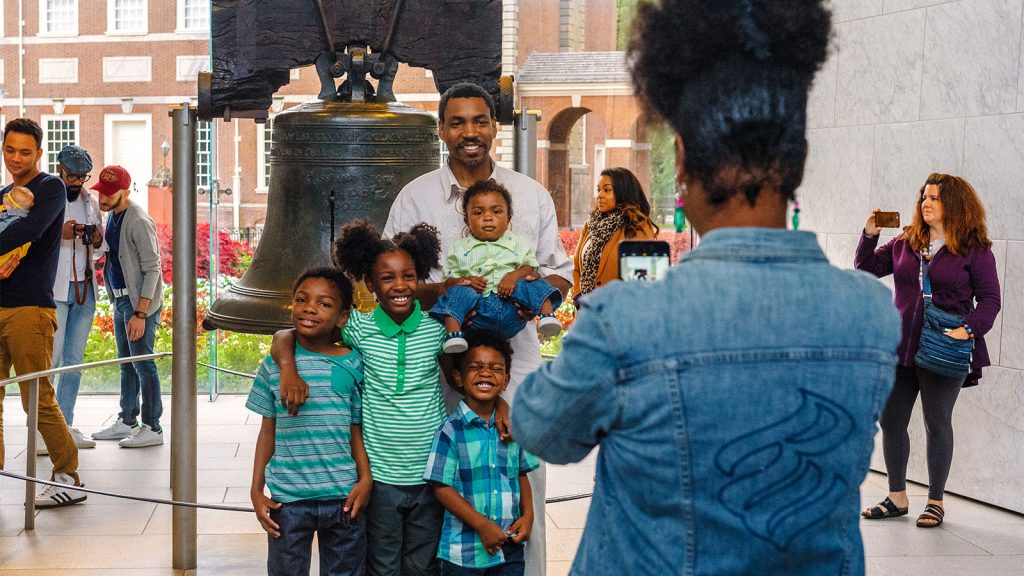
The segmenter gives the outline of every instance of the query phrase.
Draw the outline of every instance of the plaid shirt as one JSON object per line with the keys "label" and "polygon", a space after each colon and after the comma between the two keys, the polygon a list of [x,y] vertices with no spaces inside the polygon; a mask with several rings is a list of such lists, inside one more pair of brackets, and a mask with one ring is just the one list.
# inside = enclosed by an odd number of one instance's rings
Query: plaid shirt
{"label": "plaid shirt", "polygon": [[[478,511],[496,523],[506,531],[520,515],[519,494],[519,476],[539,467],[539,462],[513,442],[501,443],[493,415],[488,423],[471,410],[463,401],[441,426],[436,435],[424,479],[452,487]],[[442,559],[464,567],[482,569],[502,564],[505,560],[501,551],[494,555],[488,554],[477,533],[446,510],[444,518],[438,555]]]}

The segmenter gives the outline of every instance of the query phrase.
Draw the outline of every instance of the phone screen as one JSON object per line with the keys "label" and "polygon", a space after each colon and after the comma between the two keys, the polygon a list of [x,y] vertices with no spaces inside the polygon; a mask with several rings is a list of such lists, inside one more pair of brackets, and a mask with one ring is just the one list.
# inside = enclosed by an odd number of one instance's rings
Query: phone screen
{"label": "phone screen", "polygon": [[670,266],[670,251],[668,243],[663,241],[622,241],[619,245],[620,279],[630,281],[655,281],[663,277]]}

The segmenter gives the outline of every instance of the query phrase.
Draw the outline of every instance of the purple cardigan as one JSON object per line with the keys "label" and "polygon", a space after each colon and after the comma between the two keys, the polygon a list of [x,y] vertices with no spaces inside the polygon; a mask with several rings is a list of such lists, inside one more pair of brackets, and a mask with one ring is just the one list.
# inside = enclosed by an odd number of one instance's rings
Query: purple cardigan
{"label": "purple cardigan", "polygon": [[[972,250],[956,257],[942,246],[933,257],[929,269],[934,304],[941,310],[964,317],[976,337],[971,363],[971,371],[963,387],[977,385],[982,367],[991,365],[984,336],[990,330],[1001,307],[1000,289],[994,255],[990,249]],[[918,350],[923,320],[924,307],[919,275],[920,258],[906,239],[899,236],[876,250],[878,238],[862,234],[855,258],[855,267],[881,277],[893,274],[895,289],[894,303],[901,316],[902,337],[897,350],[899,365],[914,366],[914,358]]]}

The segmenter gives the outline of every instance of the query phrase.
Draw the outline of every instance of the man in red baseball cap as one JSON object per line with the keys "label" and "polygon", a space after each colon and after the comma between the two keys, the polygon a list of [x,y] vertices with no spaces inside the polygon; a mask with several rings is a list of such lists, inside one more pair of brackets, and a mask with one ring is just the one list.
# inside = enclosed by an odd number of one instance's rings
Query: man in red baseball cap
{"label": "man in red baseball cap", "polygon": [[[124,167],[113,165],[104,167],[92,189],[97,191],[100,210],[109,213],[104,237],[108,252],[103,271],[107,293],[114,305],[114,333],[119,358],[153,353],[157,326],[160,318],[162,291],[161,265],[155,224],[144,210],[129,199],[131,176]],[[92,435],[95,440],[119,440],[120,447],[133,448],[160,445],[164,442],[159,420],[162,414],[159,376],[154,360],[121,364],[121,410],[116,421],[109,427]]]}

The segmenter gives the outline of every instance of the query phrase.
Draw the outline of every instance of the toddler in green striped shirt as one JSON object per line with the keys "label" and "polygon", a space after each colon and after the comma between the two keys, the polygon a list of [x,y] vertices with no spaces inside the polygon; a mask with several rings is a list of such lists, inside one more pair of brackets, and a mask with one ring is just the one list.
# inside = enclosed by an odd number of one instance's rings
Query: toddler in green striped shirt
{"label": "toddler in green striped shirt", "polygon": [[474,311],[473,329],[497,332],[506,338],[512,338],[526,326],[526,320],[520,316],[519,308],[539,316],[538,333],[544,337],[553,337],[561,331],[561,324],[553,314],[562,302],[562,293],[537,274],[538,261],[532,245],[508,229],[512,215],[512,198],[507,188],[492,178],[472,185],[462,193],[461,208],[469,234],[451,245],[444,267],[445,290],[429,314],[444,324],[448,332],[444,346],[444,352],[454,354],[464,352],[468,345],[462,330],[468,315]]}

